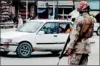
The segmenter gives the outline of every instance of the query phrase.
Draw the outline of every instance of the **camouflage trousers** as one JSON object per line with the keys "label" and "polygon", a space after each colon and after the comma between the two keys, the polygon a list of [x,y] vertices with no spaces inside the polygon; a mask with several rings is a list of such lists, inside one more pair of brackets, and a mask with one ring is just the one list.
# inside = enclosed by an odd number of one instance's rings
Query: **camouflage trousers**
{"label": "camouflage trousers", "polygon": [[88,59],[88,54],[73,54],[69,56],[68,59],[68,63],[71,65],[87,65]]}

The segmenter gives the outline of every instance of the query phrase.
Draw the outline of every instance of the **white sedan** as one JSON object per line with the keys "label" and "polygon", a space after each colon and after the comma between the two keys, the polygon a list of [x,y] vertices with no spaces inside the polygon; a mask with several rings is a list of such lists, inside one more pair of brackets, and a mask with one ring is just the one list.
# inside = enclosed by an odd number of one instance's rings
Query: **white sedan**
{"label": "white sedan", "polygon": [[1,39],[0,46],[0,50],[1,54],[6,55],[7,55],[8,52],[16,52],[19,57],[30,57],[31,53],[34,51],[49,51],[53,53],[53,54],[57,54],[58,53],[63,49],[64,45],[66,42],[70,31],[68,32],[67,33],[67,29],[70,29],[72,27],[72,23],[71,21],[61,20],[31,20],[28,22],[23,26],[15,31],[5,32],[7,33],[1,33],[1,36],[0,41]]}

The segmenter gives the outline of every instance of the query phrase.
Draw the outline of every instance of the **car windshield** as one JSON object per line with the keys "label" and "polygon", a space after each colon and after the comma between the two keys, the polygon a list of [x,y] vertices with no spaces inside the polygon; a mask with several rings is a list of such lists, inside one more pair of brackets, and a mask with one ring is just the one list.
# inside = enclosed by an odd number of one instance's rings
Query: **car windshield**
{"label": "car windshield", "polygon": [[37,31],[43,23],[43,22],[30,21],[28,22],[22,27],[16,30],[22,32],[26,32],[33,33]]}

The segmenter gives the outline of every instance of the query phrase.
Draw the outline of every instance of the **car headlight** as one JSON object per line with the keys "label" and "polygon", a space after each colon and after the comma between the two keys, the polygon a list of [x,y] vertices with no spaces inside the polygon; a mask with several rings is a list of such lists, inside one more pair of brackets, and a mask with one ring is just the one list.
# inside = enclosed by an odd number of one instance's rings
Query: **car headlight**
{"label": "car headlight", "polygon": [[3,39],[1,38],[0,40],[1,44],[4,44],[7,43],[5,44],[12,43],[12,39]]}

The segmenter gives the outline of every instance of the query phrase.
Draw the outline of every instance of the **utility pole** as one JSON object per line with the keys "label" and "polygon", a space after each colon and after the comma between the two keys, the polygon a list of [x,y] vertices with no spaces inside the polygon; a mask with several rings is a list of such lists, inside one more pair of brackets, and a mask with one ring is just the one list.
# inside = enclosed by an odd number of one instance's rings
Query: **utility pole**
{"label": "utility pole", "polygon": [[28,0],[26,0],[26,21],[28,17]]}
{"label": "utility pole", "polygon": [[56,16],[58,19],[58,0],[57,1],[57,7]]}
{"label": "utility pole", "polygon": [[35,18],[38,18],[38,0],[35,0]]}
{"label": "utility pole", "polygon": [[63,10],[63,13],[62,16],[64,20],[64,8]]}
{"label": "utility pole", "polygon": [[48,2],[46,2],[46,7],[48,14],[47,18],[49,19],[49,9]]}
{"label": "utility pole", "polygon": [[75,8],[75,0],[73,0],[73,11]]}
{"label": "utility pole", "polygon": [[53,18],[54,20],[55,12],[55,1],[53,1]]}

